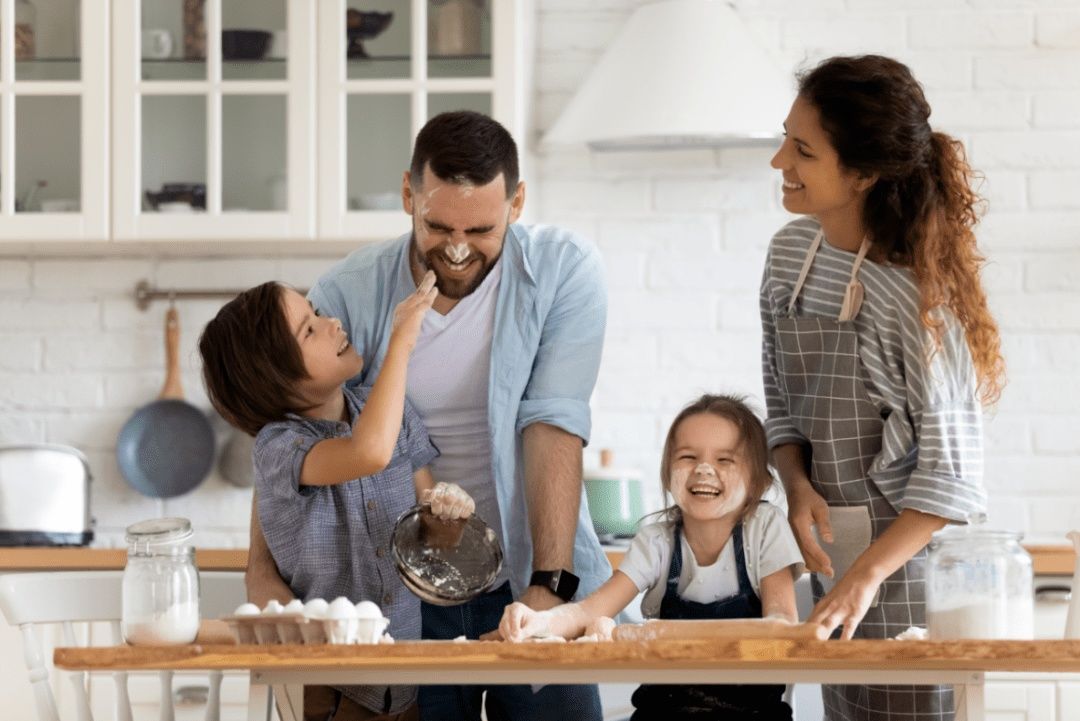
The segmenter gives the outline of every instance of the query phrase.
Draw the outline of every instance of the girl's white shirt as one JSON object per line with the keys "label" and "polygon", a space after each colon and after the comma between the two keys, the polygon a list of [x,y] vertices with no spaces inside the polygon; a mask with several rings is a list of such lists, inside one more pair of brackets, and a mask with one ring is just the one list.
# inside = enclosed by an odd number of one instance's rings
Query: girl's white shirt
{"label": "girl's white shirt", "polygon": [[[771,504],[762,501],[743,523],[744,558],[751,586],[760,597],[760,580],[786,567],[790,568],[794,579],[805,572],[802,556],[783,511]],[[639,590],[645,592],[641,607],[642,615],[647,618],[657,618],[665,591],[672,554],[673,525],[662,521],[643,526],[635,536],[618,569],[629,577]],[[716,561],[706,566],[699,565],[683,533],[681,537],[683,564],[678,583],[679,594],[684,600],[708,603],[730,597],[739,590],[733,538],[729,538]]]}

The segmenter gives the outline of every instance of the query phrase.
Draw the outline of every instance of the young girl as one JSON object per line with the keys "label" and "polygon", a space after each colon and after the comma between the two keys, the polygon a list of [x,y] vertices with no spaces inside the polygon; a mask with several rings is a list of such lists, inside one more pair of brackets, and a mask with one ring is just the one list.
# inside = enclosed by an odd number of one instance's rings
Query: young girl
{"label": "young girl", "polygon": [[[336,319],[323,316],[298,292],[272,281],[248,290],[224,306],[206,327],[200,340],[204,379],[212,404],[231,424],[256,437],[254,456],[258,518],[273,558],[291,593],[301,599],[346,597],[353,601],[372,600],[381,606],[394,638],[420,638],[420,601],[403,586],[389,552],[395,520],[419,498],[430,503],[434,515],[448,519],[470,516],[475,504],[456,484],[435,484],[426,466],[437,454],[420,419],[405,398],[406,368],[425,313],[437,296],[434,274],[429,271],[417,290],[396,307],[386,360],[372,388],[353,388],[343,385],[360,372],[363,362]],[[415,687],[343,687],[344,696],[325,700],[323,686],[305,690],[305,718],[350,717],[349,700],[366,708],[354,714],[363,718],[415,718]]]}
{"label": "young girl", "polygon": [[[786,138],[771,164],[782,173],[784,208],[802,215],[775,234],[768,253],[761,294],[768,441],[788,496],[790,521],[815,579],[816,606],[810,618],[832,631],[843,625],[843,637],[888,638],[925,621],[925,548],[934,530],[985,510],[982,470],[981,401],[993,401],[1001,391],[1003,368],[998,332],[978,277],[982,262],[973,231],[978,199],[971,187],[972,172],[959,142],[930,128],[930,107],[907,66],[883,56],[830,58],[799,79],[799,91],[785,123]],[[953,701],[950,687],[828,686],[824,688],[826,717],[833,720],[952,719]],[[834,567],[832,558],[855,558],[848,568]],[[822,550],[812,531],[815,526],[831,555]],[[827,592],[822,575],[837,581]]]}
{"label": "young girl", "polygon": [[[673,422],[664,445],[660,473],[662,489],[675,503],[660,513],[660,520],[640,529],[619,568],[603,586],[582,601],[539,612],[517,602],[506,609],[500,624],[500,635],[509,642],[550,635],[572,638],[611,627],[610,617],[623,610],[640,592],[645,592],[642,608],[644,617],[669,619],[778,618],[796,622],[794,579],[802,573],[802,558],[783,513],[760,499],[771,483],[763,425],[741,399],[706,394],[683,409]],[[791,719],[791,709],[780,699],[784,686],[645,686],[635,690],[632,700],[636,710],[633,719],[713,718],[720,712],[723,719]]]}

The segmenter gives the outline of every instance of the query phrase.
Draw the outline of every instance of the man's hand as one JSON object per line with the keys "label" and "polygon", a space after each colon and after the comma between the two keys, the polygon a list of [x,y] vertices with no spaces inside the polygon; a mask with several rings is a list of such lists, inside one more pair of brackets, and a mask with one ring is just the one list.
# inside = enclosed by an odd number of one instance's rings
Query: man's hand
{"label": "man's hand", "polygon": [[[518,602],[535,611],[545,611],[565,603],[547,587],[537,586],[529,586],[522,595]],[[503,639],[498,628],[481,635],[478,640],[487,641],[497,641]]]}
{"label": "man's hand", "polygon": [[255,494],[253,496],[248,562],[245,574],[245,582],[248,600],[261,608],[272,598],[284,604],[293,599],[293,594],[290,588],[282,579],[264,538],[258,518]]}

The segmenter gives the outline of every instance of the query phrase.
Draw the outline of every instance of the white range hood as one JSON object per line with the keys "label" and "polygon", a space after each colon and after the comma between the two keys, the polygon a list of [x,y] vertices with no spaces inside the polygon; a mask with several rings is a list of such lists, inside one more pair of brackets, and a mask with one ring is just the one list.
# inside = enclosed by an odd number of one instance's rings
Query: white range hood
{"label": "white range hood", "polygon": [[636,10],[541,142],[543,146],[586,144],[593,150],[632,150],[737,145],[776,140],[795,94],[794,78],[755,39],[729,4],[720,0],[667,0],[642,6]]}

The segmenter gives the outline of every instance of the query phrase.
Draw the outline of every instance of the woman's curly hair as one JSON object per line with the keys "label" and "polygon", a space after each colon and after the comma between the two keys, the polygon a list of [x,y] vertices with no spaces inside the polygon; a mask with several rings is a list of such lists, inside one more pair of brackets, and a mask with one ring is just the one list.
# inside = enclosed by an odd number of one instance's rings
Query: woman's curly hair
{"label": "woman's curly hair", "polygon": [[934,310],[946,306],[962,324],[975,367],[982,401],[991,404],[998,399],[1006,379],[998,327],[990,312],[979,274],[986,260],[977,247],[974,231],[984,203],[971,185],[979,178],[969,165],[961,142],[931,128],[928,121],[931,110],[921,87],[907,66],[885,56],[831,57],[799,77],[799,95],[815,107],[844,168],[879,177],[867,195],[862,217],[874,246],[883,251],[890,263],[912,268],[921,290],[921,320],[939,345],[944,322]]}

